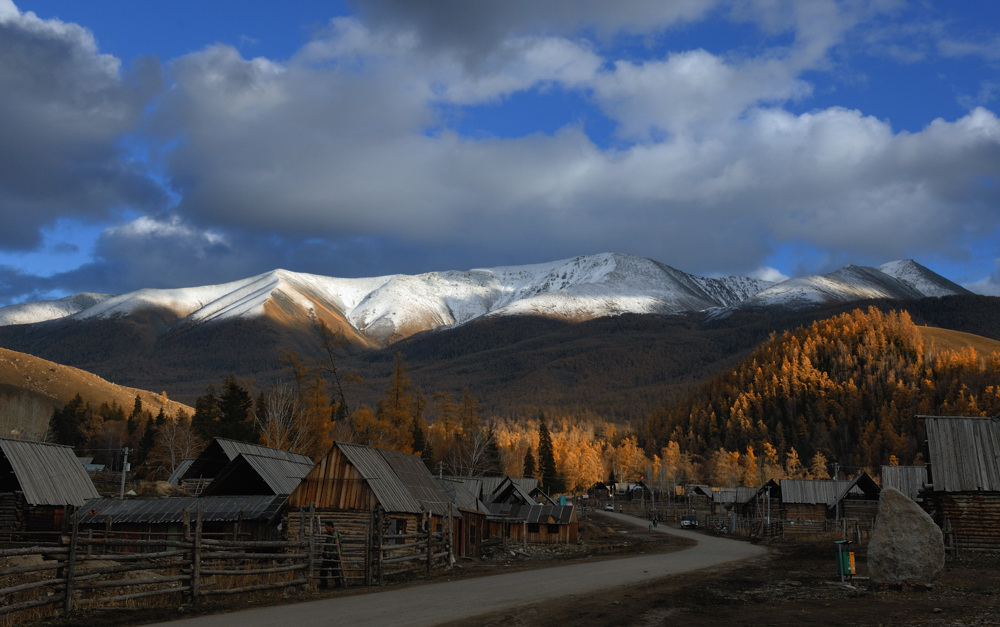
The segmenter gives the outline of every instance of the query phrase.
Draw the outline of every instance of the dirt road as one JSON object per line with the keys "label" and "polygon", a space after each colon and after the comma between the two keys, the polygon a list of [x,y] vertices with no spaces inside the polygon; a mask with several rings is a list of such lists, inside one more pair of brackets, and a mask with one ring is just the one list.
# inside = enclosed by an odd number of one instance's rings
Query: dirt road
{"label": "dirt road", "polygon": [[[433,625],[464,620],[490,613],[557,598],[588,595],[620,587],[763,555],[766,549],[743,542],[659,527],[655,531],[696,539],[699,543],[691,548],[671,553],[609,560],[422,585],[331,599],[255,609],[219,615],[203,616],[160,624],[175,627],[228,627],[235,624],[244,627],[304,627],[333,624],[374,624],[384,627],[396,625]],[[606,515],[644,527],[647,522],[619,514]]]}

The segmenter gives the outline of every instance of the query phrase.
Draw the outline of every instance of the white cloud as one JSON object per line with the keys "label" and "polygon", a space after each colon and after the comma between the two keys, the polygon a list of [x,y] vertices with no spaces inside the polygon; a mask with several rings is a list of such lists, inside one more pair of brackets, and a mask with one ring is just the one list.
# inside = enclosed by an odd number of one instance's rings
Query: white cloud
{"label": "white cloud", "polygon": [[791,278],[779,270],[768,266],[764,266],[757,269],[750,273],[749,274],[750,277],[769,282],[778,283],[788,280]]}

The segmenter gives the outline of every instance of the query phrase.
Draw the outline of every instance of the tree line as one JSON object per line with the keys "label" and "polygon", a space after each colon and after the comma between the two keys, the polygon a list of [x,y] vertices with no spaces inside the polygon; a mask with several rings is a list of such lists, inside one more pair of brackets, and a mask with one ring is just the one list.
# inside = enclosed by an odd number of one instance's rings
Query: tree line
{"label": "tree line", "polygon": [[549,408],[502,415],[484,406],[467,390],[426,392],[413,383],[403,355],[396,355],[387,384],[374,404],[348,404],[364,381],[341,367],[345,340],[319,320],[314,320],[319,357],[306,359],[289,350],[280,358],[284,375],[262,391],[230,374],[196,399],[194,415],[154,416],[144,411],[138,398],[130,413],[111,404],[92,408],[77,397],[53,415],[49,430],[54,440],[95,455],[95,461],[126,445],[135,452],[132,459],[143,477],[159,480],[216,436],[257,443],[320,458],[335,441],[355,442],[419,455],[434,473],[471,476],[486,475],[535,476],[549,494],[583,490],[598,480],[639,481],[663,487],[693,482],[723,486],[758,485],[773,477],[828,478],[835,465],[853,472],[894,463],[923,463],[922,426],[916,415],[1000,415],[1000,355],[979,356],[972,348],[961,351],[929,351],[907,311],[882,311],[872,308],[844,313],[770,337],[736,367],[707,381],[689,395],[666,403],[636,426],[622,425],[588,408]]}

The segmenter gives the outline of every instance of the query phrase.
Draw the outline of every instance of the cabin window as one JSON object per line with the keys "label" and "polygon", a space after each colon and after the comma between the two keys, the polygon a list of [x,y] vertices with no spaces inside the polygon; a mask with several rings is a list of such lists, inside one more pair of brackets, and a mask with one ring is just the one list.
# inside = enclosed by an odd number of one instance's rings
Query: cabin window
{"label": "cabin window", "polygon": [[[402,519],[390,519],[389,524],[389,535],[398,535],[406,533],[406,520]],[[401,539],[393,539],[392,544],[399,544],[405,541]]]}
{"label": "cabin window", "polygon": [[540,530],[540,526],[539,523],[529,523],[527,526],[528,532],[537,534]]}
{"label": "cabin window", "polygon": [[559,525],[555,524],[551,524],[547,525],[547,532],[550,534],[558,534],[559,532]]}

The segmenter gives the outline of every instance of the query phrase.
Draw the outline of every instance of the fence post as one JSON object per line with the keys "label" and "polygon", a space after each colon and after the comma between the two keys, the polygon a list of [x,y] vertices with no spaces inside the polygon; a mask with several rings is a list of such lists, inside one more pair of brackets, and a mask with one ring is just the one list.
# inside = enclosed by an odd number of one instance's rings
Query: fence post
{"label": "fence post", "polygon": [[72,610],[72,602],[75,564],[77,557],[78,531],[78,512],[74,509],[72,516],[72,523],[69,549],[67,558],[65,595],[64,604],[64,613],[69,614]]}
{"label": "fence post", "polygon": [[309,522],[308,549],[309,553],[308,572],[308,587],[312,587],[315,574],[315,556],[316,548],[313,517],[315,513],[315,504],[311,501],[309,508]]}
{"label": "fence post", "polygon": [[453,529],[454,525],[453,516],[453,503],[449,502],[448,507],[448,533],[447,537],[448,565],[449,570],[453,567],[454,560],[453,541]]}
{"label": "fence post", "polygon": [[203,507],[199,504],[197,511],[195,524],[194,535],[192,541],[191,591],[192,603],[197,603],[200,592],[200,571],[201,549],[203,526]]}
{"label": "fence post", "polygon": [[431,574],[432,552],[432,539],[431,530],[432,526],[430,513],[428,512],[426,520],[427,545],[426,550],[426,572],[428,576]]}

